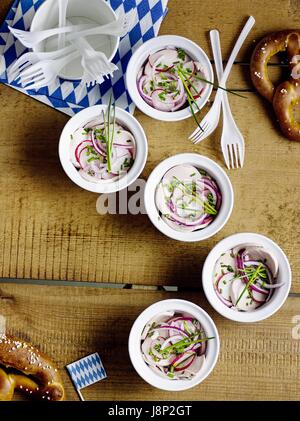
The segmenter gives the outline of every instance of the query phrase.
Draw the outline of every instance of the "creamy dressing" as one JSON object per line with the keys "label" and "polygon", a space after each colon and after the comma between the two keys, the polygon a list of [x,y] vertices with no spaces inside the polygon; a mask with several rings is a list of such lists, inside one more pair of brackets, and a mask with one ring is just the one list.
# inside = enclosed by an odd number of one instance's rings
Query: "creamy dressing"
{"label": "creamy dressing", "polygon": [[158,110],[166,112],[173,112],[183,108],[188,105],[188,98],[193,101],[200,98],[205,86],[206,81],[203,66],[198,62],[194,60],[183,50],[179,48],[173,48],[169,47],[161,50],[150,55],[144,65],[140,70],[137,77],[137,86],[141,96],[149,105]]}
{"label": "creamy dressing", "polygon": [[163,221],[176,231],[193,231],[203,229],[213,222],[219,211],[221,204],[221,193],[216,183],[206,172],[188,164],[178,165],[170,169],[163,177],[156,190],[155,197],[155,202],[158,210]]}
{"label": "creamy dressing", "polygon": [[[85,180],[96,183],[99,182],[113,182],[119,179],[129,171],[133,164],[136,152],[136,144],[133,135],[119,123],[104,124],[99,118],[78,129],[71,135],[70,144],[70,158],[75,168],[77,168],[79,173]],[[110,169],[108,164],[107,149],[107,144],[108,132],[113,138]]]}
{"label": "creamy dressing", "polygon": [[188,313],[181,313],[173,311],[169,311],[160,314],[152,318],[145,326],[141,338],[141,348],[142,356],[146,364],[158,375],[166,379],[175,380],[191,380],[203,367],[206,360],[207,341],[215,338],[208,338],[202,327],[200,322]]}
{"label": "creamy dressing", "polygon": [[271,252],[262,247],[251,244],[246,244],[227,251],[220,256],[215,265],[213,279],[214,287],[217,295],[222,302],[233,310],[242,311],[252,311],[266,303],[270,299],[273,289],[282,285],[276,283],[276,278],[278,274],[278,262]]}

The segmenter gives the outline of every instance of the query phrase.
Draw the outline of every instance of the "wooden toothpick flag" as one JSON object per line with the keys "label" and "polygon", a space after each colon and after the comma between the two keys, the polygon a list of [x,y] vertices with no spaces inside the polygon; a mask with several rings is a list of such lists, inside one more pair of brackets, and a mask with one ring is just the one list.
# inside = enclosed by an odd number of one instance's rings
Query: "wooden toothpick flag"
{"label": "wooden toothpick flag", "polygon": [[81,391],[84,388],[108,377],[107,376],[100,357],[98,353],[94,353],[85,357],[66,366],[72,381],[81,400],[84,401]]}

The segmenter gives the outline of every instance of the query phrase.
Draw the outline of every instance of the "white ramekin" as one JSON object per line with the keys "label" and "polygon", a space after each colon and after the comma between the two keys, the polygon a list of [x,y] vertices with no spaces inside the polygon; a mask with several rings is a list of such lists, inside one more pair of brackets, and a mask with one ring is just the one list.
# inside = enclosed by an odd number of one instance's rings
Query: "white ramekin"
{"label": "white ramekin", "polygon": [[[192,41],[183,37],[174,35],[163,35],[152,39],[142,44],[134,53],[129,61],[126,73],[126,82],[128,91],[133,101],[139,109],[147,115],[153,118],[164,121],[179,121],[191,117],[191,112],[189,107],[173,112],[166,112],[157,110],[146,103],[141,96],[137,87],[137,76],[139,71],[146,61],[149,56],[155,52],[168,47],[175,47],[184,49],[191,58],[200,62],[205,70],[206,79],[212,82],[214,81],[214,76],[211,64],[205,52],[196,44]],[[211,94],[213,86],[210,84],[206,84],[204,91],[200,98],[196,101],[200,109],[206,104]]]}
{"label": "white ramekin", "polygon": [[[84,23],[93,23],[101,25],[117,20],[117,16],[106,0],[88,0],[88,2],[81,0],[69,0],[67,10],[67,17],[73,24]],[[37,31],[58,27],[58,0],[46,0],[37,10],[32,21],[30,31]],[[83,69],[81,65],[81,56],[74,60],[61,71],[59,76],[65,79],[74,80],[80,80],[83,73]],[[115,55],[119,46],[119,37],[113,36],[109,37],[105,36],[109,44],[105,48],[105,52],[109,61],[111,61]],[[92,46],[97,49],[98,45],[103,42],[103,36],[98,35],[87,38]],[[34,48],[34,51],[45,51],[46,42],[44,41]]]}
{"label": "white ramekin", "polygon": [[[234,321],[249,323],[263,320],[271,316],[278,311],[288,297],[291,285],[291,270],[289,262],[283,250],[275,243],[270,239],[262,235],[254,233],[239,233],[230,236],[219,242],[211,251],[208,255],[203,266],[202,279],[203,289],[208,300],[214,309],[222,315],[227,318]],[[235,247],[244,245],[249,243],[264,247],[271,252],[278,261],[279,269],[277,281],[279,283],[286,282],[283,286],[275,289],[270,301],[251,312],[244,312],[233,310],[224,305],[216,294],[213,283],[214,269],[217,261],[223,253]]]}
{"label": "white ramekin", "polygon": [[[144,196],[145,206],[148,216],[155,227],[164,234],[169,237],[176,240],[188,242],[194,242],[204,240],[214,235],[225,226],[232,212],[234,200],[234,195],[231,183],[227,175],[219,165],[207,157],[194,153],[185,153],[173,156],[161,162],[153,171],[149,177],[146,184]],[[218,214],[214,221],[204,229],[192,232],[187,232],[177,231],[173,229],[163,221],[156,206],[155,197],[156,188],[167,171],[173,167],[182,164],[189,164],[206,171],[216,182],[220,189],[222,197],[222,204]]]}
{"label": "white ramekin", "polygon": [[106,180],[95,183],[85,180],[71,162],[70,153],[70,148],[71,136],[78,128],[82,127],[97,117],[101,116],[102,110],[106,111],[107,105],[97,105],[84,109],[70,119],[64,128],[61,135],[59,143],[59,157],[64,170],[70,179],[77,185],[86,190],[97,193],[111,193],[119,191],[131,185],[139,176],[143,170],[146,162],[148,149],[147,139],[144,130],[140,124],[131,114],[124,110],[116,107],[116,121],[128,129],[134,136],[136,144],[136,156],[133,165],[130,169],[127,174],[122,177],[118,180],[113,182]]}
{"label": "white ramekin", "polygon": [[[211,318],[202,308],[191,302],[178,299],[169,299],[154,303],[142,312],[135,321],[131,329],[128,346],[130,359],[137,373],[147,382],[158,389],[170,391],[181,391],[189,389],[201,383],[212,371],[218,359],[220,344],[219,335],[216,326]],[[215,337],[207,342],[206,360],[205,364],[199,372],[190,380],[180,380],[164,379],[154,372],[145,362],[142,356],[141,349],[141,336],[146,323],[155,316],[169,310],[174,310],[178,312],[187,312],[197,319],[203,327],[208,337]]]}

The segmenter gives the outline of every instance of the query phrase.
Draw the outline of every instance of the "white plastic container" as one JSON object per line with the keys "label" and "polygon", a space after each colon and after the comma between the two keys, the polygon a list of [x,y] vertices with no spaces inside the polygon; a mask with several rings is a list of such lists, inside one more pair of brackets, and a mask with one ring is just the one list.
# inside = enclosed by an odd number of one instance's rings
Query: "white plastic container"
{"label": "white plastic container", "polygon": [[[204,240],[214,235],[224,227],[230,216],[233,208],[234,200],[234,195],[232,186],[228,177],[221,167],[212,160],[204,156],[194,153],[186,153],[173,156],[161,162],[152,172],[147,181],[144,197],[145,205],[148,216],[155,227],[164,234],[169,237],[176,240],[188,242],[194,242]],[[161,218],[155,202],[155,195],[157,187],[167,171],[173,167],[182,164],[189,164],[199,169],[205,170],[216,182],[221,192],[222,198],[222,204],[217,216],[212,223],[203,229],[191,232],[185,231],[178,231],[172,228]]]}
{"label": "white plastic container", "polygon": [[84,109],[70,119],[64,128],[61,135],[59,143],[59,157],[64,170],[71,180],[80,187],[86,190],[97,193],[111,193],[119,191],[131,185],[139,176],[143,170],[147,159],[148,147],[146,135],[141,125],[131,114],[124,110],[116,107],[116,121],[126,128],[131,132],[135,139],[136,151],[136,156],[133,165],[126,174],[115,181],[105,180],[97,182],[91,182],[84,179],[79,173],[71,161],[70,152],[71,136],[78,128],[83,127],[88,123],[101,115],[103,109],[105,112],[107,105],[97,105]]}
{"label": "white plastic container", "polygon": [[[285,254],[279,246],[270,239],[262,235],[253,233],[239,233],[230,236],[219,242],[211,251],[208,255],[203,266],[202,279],[203,289],[208,300],[214,309],[223,316],[234,321],[249,323],[261,321],[271,316],[280,309],[286,300],[290,291],[292,274],[289,262]],[[235,247],[244,245],[249,243],[263,247],[271,252],[278,262],[278,273],[277,282],[285,284],[275,289],[270,300],[253,311],[244,312],[232,309],[228,307],[220,300],[215,291],[213,283],[214,269],[217,261],[222,254]]]}
{"label": "white plastic container", "polygon": [[[180,391],[189,389],[201,383],[212,371],[218,359],[220,344],[219,335],[216,327],[213,321],[205,311],[195,304],[188,301],[177,299],[170,299],[157,302],[146,309],[138,316],[131,329],[128,346],[130,358],[133,365],[138,374],[147,382],[158,389],[170,391]],[[143,359],[141,349],[141,335],[146,324],[155,316],[170,310],[174,310],[178,312],[188,313],[200,322],[207,336],[215,338],[207,341],[207,346],[204,366],[200,370],[191,380],[173,380],[168,378],[164,379],[150,368]]]}
{"label": "white plastic container", "polygon": [[[191,117],[192,115],[189,107],[187,107],[178,111],[168,112],[157,110],[146,103],[139,93],[137,85],[137,77],[140,70],[147,60],[150,55],[165,48],[172,47],[182,48],[192,59],[201,63],[205,72],[206,79],[213,82],[214,78],[213,70],[210,62],[205,52],[196,44],[192,41],[181,36],[169,35],[163,35],[152,39],[142,44],[135,52],[129,61],[126,73],[126,82],[129,93],[133,101],[139,109],[147,115],[158,120],[167,121],[179,121]],[[203,92],[200,98],[196,101],[200,109],[206,104],[211,94],[213,86],[210,84],[206,84]],[[195,107],[195,113],[198,111]]]}
{"label": "white plastic container", "polygon": [[[90,0],[86,1],[80,0],[69,0],[67,11],[67,19],[73,24],[85,24],[104,25],[117,19],[115,12],[105,0]],[[30,30],[35,31],[58,27],[58,0],[46,0],[37,10],[33,18]],[[97,35],[88,37],[89,42],[95,49],[105,53],[110,62],[116,54],[119,44],[119,37],[104,35]],[[65,79],[74,80],[81,80],[83,73],[83,69],[81,65],[81,57],[78,57],[69,63],[61,72],[59,76]],[[57,37],[53,37],[44,41],[34,48],[34,51],[52,51],[57,49]]]}

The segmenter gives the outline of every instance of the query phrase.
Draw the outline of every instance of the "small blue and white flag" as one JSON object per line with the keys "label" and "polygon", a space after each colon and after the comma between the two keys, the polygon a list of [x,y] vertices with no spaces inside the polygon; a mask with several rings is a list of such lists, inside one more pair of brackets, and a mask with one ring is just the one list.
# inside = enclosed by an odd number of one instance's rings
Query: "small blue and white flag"
{"label": "small blue and white flag", "polygon": [[100,357],[98,353],[94,353],[85,357],[66,366],[77,392],[82,400],[84,400],[80,390],[101,380],[107,378],[107,375],[103,365]]}

